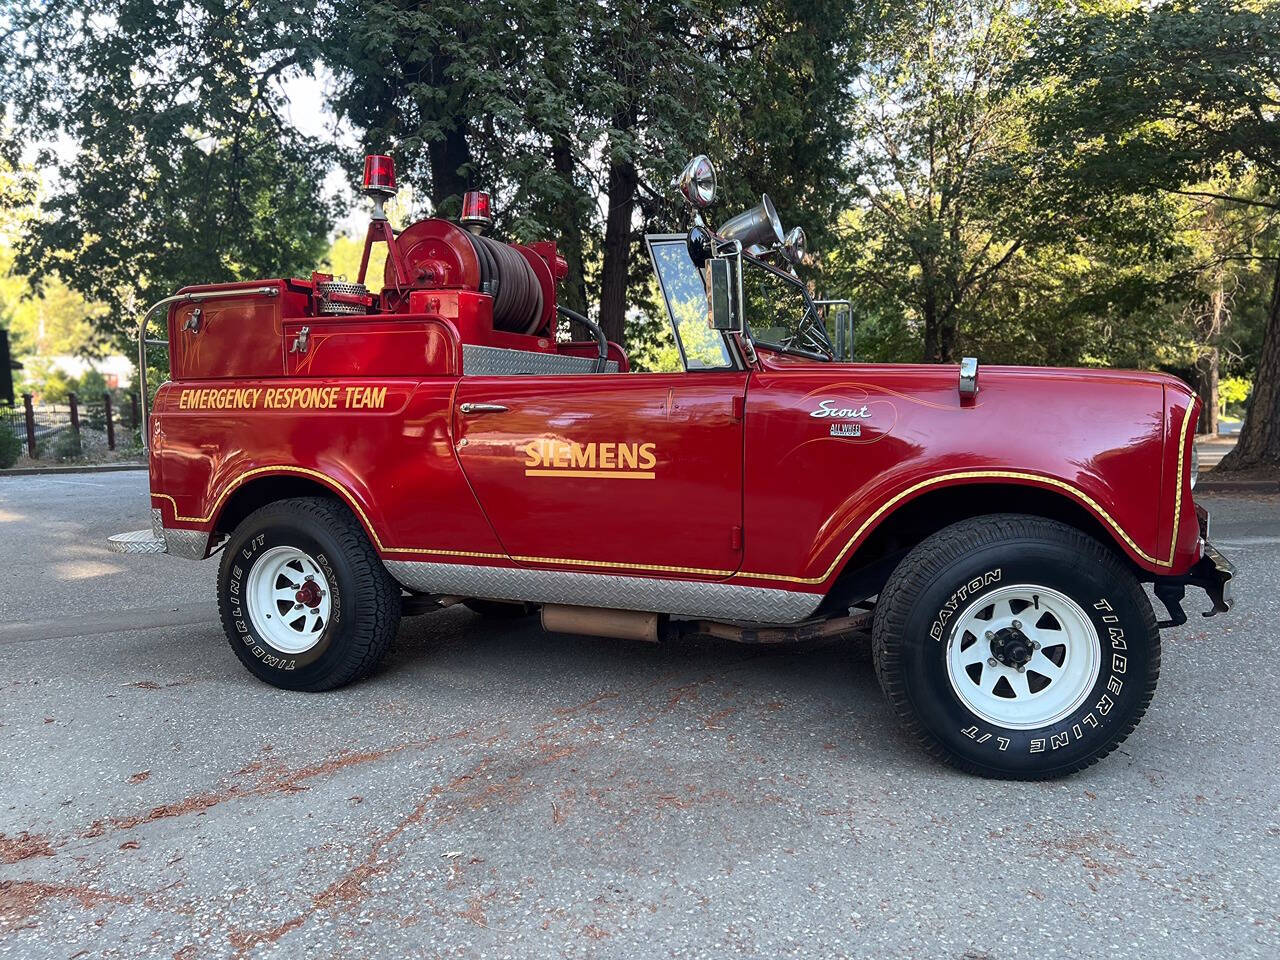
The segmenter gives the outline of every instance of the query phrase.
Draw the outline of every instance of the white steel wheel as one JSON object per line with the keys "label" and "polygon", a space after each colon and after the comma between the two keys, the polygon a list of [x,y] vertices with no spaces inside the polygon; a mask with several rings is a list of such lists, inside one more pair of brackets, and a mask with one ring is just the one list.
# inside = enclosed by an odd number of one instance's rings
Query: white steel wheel
{"label": "white steel wheel", "polygon": [[1095,625],[1077,603],[1058,591],[1031,583],[1002,587],[970,603],[955,620],[948,639],[947,656],[948,674],[952,689],[967,709],[987,722],[1009,729],[1028,730],[1053,725],[1079,708],[1097,681],[1101,662],[1101,645]]}
{"label": "white steel wheel", "polygon": [[300,654],[312,649],[321,639],[332,612],[331,588],[316,560],[306,552],[293,546],[281,545],[269,549],[252,565],[245,594],[250,619],[254,628],[267,643],[283,653]]}

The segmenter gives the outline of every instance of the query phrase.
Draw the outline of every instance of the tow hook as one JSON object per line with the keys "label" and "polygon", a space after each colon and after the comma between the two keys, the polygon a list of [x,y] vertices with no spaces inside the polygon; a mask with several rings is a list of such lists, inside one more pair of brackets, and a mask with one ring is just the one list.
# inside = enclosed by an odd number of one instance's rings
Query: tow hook
{"label": "tow hook", "polygon": [[1234,601],[1231,582],[1235,571],[1234,566],[1211,545],[1206,542],[1203,555],[1187,574],[1181,576],[1157,577],[1154,584],[1154,593],[1164,606],[1170,619],[1157,622],[1157,628],[1164,629],[1179,626],[1187,622],[1187,616],[1182,607],[1187,585],[1203,588],[1212,603],[1211,609],[1201,615],[1207,617],[1230,611]]}

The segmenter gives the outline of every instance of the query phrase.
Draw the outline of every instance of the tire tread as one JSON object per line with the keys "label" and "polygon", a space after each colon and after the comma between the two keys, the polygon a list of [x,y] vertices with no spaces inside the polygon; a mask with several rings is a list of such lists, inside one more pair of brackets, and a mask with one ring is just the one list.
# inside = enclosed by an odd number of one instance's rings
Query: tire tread
{"label": "tire tread", "polygon": [[[400,617],[400,588],[391,577],[360,523],[343,504],[321,496],[282,500],[265,505],[248,516],[231,536],[236,541],[241,530],[253,530],[281,520],[327,529],[336,539],[343,558],[350,567],[358,613],[347,646],[347,655],[332,669],[305,684],[289,685],[288,689],[315,692],[334,689],[368,676],[382,659],[397,633]],[[224,630],[238,659],[257,676],[261,676],[244,644],[237,642],[228,604],[221,601],[232,555],[229,544],[219,568],[219,608]]]}
{"label": "tire tread", "polygon": [[[1153,609],[1137,580],[1110,549],[1079,529],[1048,518],[1018,514],[993,514],[960,521],[928,537],[909,552],[894,571],[878,598],[873,628],[872,659],[881,688],[909,734],[933,757],[968,773],[1000,779],[1047,780],[1073,773],[1100,761],[1128,738],[1144,715],[1154,695],[1160,668],[1160,642]],[[1105,566],[1114,579],[1140,595],[1136,608],[1143,612],[1150,649],[1149,669],[1136,708],[1103,748],[1078,761],[1057,767],[1027,771],[998,770],[975,762],[954,752],[925,727],[909,700],[901,664],[902,640],[919,585],[934,579],[950,563],[979,547],[1021,541],[1051,541],[1076,551],[1086,560]]]}

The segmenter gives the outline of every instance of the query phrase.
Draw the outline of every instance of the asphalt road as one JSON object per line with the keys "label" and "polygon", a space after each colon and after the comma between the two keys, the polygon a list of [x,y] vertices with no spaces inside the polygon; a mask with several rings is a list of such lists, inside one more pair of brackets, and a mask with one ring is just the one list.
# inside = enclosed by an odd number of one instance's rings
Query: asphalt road
{"label": "asphalt road", "polygon": [[147,523],[144,473],[0,479],[0,955],[20,957],[709,957],[1133,958],[1276,957],[1280,949],[1280,779],[1276,733],[1280,723],[1280,498],[1208,498],[1217,542],[1240,567],[1237,611],[1165,634],[1164,674],[1149,716],[1120,751],[1085,773],[1051,784],[1008,784],[969,778],[925,759],[887,713],[870,668],[836,644],[768,653],[714,642],[659,646],[542,634],[531,626],[493,625],[460,608],[406,621],[388,662],[367,682],[333,694],[288,694],[257,683],[236,663],[212,615],[214,564],[107,554],[104,536]]}

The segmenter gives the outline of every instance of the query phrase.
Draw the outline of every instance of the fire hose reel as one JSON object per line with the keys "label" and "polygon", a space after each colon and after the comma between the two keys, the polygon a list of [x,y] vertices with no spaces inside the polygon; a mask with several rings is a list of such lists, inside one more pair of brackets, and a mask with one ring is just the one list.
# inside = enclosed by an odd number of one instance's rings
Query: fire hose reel
{"label": "fire hose reel", "polygon": [[[469,232],[447,220],[429,219],[413,223],[395,239],[411,284],[418,289],[467,289],[493,296],[493,324],[495,329],[511,333],[534,334],[549,320],[545,290],[554,289],[551,271],[544,260],[527,247],[508,244]],[[395,289],[395,265],[389,257],[385,269],[385,289]]]}

